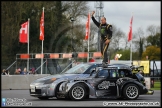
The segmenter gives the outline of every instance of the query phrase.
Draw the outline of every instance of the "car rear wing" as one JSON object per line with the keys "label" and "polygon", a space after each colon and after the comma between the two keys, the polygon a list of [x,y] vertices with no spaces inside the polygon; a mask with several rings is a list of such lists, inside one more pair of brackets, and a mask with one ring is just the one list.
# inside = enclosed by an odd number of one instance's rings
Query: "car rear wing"
{"label": "car rear wing", "polygon": [[140,72],[138,71],[143,71],[144,70],[144,66],[131,66],[132,72],[135,73]]}

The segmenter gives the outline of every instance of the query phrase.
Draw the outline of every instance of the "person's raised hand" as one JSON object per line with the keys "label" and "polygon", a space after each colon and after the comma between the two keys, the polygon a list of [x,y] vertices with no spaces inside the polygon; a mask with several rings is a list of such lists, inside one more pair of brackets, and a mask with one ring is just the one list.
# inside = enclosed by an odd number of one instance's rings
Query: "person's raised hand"
{"label": "person's raised hand", "polygon": [[91,15],[93,16],[95,12],[94,10]]}

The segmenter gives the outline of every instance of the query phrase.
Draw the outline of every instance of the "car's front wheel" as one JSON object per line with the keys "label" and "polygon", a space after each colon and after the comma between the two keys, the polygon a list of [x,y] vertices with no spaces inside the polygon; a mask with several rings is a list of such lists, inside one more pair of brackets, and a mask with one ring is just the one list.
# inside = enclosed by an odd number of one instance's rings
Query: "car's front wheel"
{"label": "car's front wheel", "polygon": [[86,91],[85,87],[81,84],[76,84],[70,89],[69,93],[69,97],[73,100],[83,100],[86,96]]}
{"label": "car's front wheel", "polygon": [[123,94],[126,99],[132,99],[130,100],[137,99],[139,96],[139,89],[137,85],[133,84],[129,84],[125,86],[123,90]]}

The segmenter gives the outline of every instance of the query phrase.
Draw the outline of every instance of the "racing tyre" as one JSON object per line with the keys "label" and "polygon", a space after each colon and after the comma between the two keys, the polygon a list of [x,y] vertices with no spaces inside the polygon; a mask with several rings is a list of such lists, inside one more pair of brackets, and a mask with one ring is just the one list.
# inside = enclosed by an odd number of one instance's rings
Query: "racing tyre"
{"label": "racing tyre", "polygon": [[125,86],[123,90],[123,94],[126,99],[133,100],[138,98],[139,96],[139,89],[137,85],[133,84],[129,84]]}
{"label": "racing tyre", "polygon": [[69,93],[69,97],[73,100],[83,100],[86,96],[86,88],[81,84],[76,84],[70,89]]}
{"label": "racing tyre", "polygon": [[37,97],[41,100],[48,100],[50,98],[48,97]]}

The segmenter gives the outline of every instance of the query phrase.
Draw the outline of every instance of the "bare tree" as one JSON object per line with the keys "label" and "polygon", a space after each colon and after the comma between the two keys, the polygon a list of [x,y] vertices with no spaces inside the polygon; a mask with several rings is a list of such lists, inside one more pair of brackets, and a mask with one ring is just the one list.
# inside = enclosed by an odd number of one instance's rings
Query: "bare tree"
{"label": "bare tree", "polygon": [[160,26],[151,25],[147,27],[146,32],[149,33],[147,34],[152,36],[158,34],[156,33],[160,33]]}
{"label": "bare tree", "polygon": [[[57,43],[55,43],[59,41],[62,36],[66,34],[70,35],[70,38],[74,38],[75,34],[72,34],[75,33],[75,28],[79,26],[79,22],[78,24],[77,21],[79,18],[84,16],[87,15],[88,6],[87,5],[88,3],[84,1],[75,2],[73,1],[62,1],[62,2],[58,4],[60,5],[55,5],[55,8],[54,13],[55,11],[54,15],[52,12],[51,15],[52,13],[51,17],[56,20],[53,20],[53,24],[51,25],[52,27],[51,26],[52,35],[50,41],[49,48],[49,52],[53,51],[53,47],[57,48],[55,44],[60,45]],[[76,23],[70,22],[70,17],[73,17],[75,21],[75,22]],[[73,23],[73,27],[72,25]],[[71,33],[72,31],[73,33]],[[70,43],[69,41],[68,43]],[[56,49],[55,51],[57,51]],[[58,17],[59,16],[61,17]]]}
{"label": "bare tree", "polygon": [[64,7],[68,8],[67,11],[64,12],[64,16],[65,14],[68,20],[68,17],[70,20],[70,17],[74,17],[77,22],[78,20],[79,22],[80,18],[86,17],[88,14],[89,6],[88,8],[88,3],[85,1],[76,1],[78,2],[74,1],[66,1],[62,2]]}
{"label": "bare tree", "polygon": [[136,46],[134,47],[139,53],[139,59],[141,59],[144,48],[145,40],[146,40],[144,36],[144,32],[142,28],[140,27],[139,27],[136,32],[135,32],[133,36],[134,38],[133,44]]}
{"label": "bare tree", "polygon": [[148,27],[146,31],[150,34],[148,35],[155,35],[156,31],[155,25],[151,25],[149,26]]}
{"label": "bare tree", "polygon": [[161,33],[161,26],[157,26],[156,29],[156,33]]}
{"label": "bare tree", "polygon": [[122,48],[123,45],[125,46],[125,44],[123,44],[123,39],[124,35],[125,36],[124,32],[119,29],[121,28],[117,28],[114,24],[113,26],[113,34],[112,39],[110,45],[113,49],[118,50],[121,48]]}
{"label": "bare tree", "polygon": [[[86,23],[84,24],[79,25],[79,27],[75,27],[74,30],[74,35],[73,39],[79,40],[80,42],[80,44],[76,45],[78,44],[75,44],[76,50],[79,51],[84,51],[82,52],[87,51],[88,46],[88,42],[89,41],[85,40],[86,30]],[[96,34],[98,31],[97,32],[97,28],[93,23],[89,24],[91,25],[90,28],[89,44],[89,49],[92,50],[96,49],[97,47],[97,43],[96,38],[97,40]]]}
{"label": "bare tree", "polygon": [[124,32],[124,37],[122,39],[122,44],[125,50],[131,47],[128,46],[130,46],[130,42],[128,42],[128,37]]}
{"label": "bare tree", "polygon": [[148,35],[146,39],[147,43],[146,47],[150,45],[153,45],[161,47],[160,46],[160,42],[161,44],[160,40],[161,34],[160,30],[160,26],[158,26],[150,25],[150,27],[149,25],[147,29],[146,29],[149,34]]}

